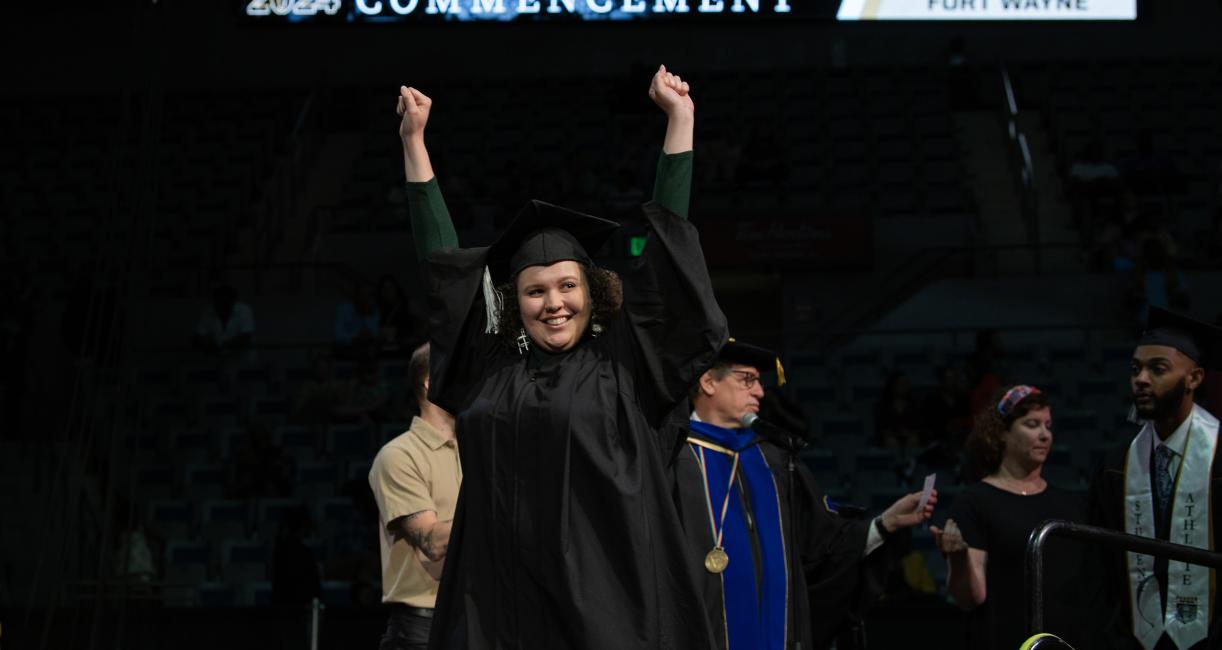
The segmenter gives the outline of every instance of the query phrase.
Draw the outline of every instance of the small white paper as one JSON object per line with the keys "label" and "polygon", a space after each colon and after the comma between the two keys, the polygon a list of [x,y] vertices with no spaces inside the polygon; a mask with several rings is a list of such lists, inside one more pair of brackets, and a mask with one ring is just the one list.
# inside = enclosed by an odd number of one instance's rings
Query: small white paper
{"label": "small white paper", "polygon": [[916,511],[919,512],[923,512],[930,497],[936,480],[936,473],[931,473],[925,477],[923,488]]}

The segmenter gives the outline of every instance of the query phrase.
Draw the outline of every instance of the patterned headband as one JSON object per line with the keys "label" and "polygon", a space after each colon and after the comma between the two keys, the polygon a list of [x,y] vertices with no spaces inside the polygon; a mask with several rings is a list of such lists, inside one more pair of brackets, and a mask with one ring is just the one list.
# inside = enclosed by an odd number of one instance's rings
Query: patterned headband
{"label": "patterned headband", "polygon": [[1042,394],[1040,390],[1032,386],[1026,385],[1017,385],[1007,391],[1002,397],[997,406],[997,410],[1003,418],[1008,417],[1013,411],[1017,404],[1032,395]]}

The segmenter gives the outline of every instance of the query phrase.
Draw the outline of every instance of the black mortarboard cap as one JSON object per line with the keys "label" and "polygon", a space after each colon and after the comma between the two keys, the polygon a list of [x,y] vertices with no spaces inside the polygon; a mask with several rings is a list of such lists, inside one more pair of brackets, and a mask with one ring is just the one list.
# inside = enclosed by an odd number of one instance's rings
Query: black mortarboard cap
{"label": "black mortarboard cap", "polygon": [[785,381],[784,371],[778,355],[773,351],[757,346],[736,341],[734,338],[730,338],[720,351],[719,358],[725,361],[751,366],[763,373],[775,370],[778,378],[778,385],[784,385]]}
{"label": "black mortarboard cap", "polygon": [[533,199],[525,206],[491,246],[487,256],[489,271],[494,282],[501,283],[528,266],[546,265],[565,260],[573,260],[587,264],[591,263],[590,253],[598,250],[618,227],[618,223]]}
{"label": "black mortarboard cap", "polygon": [[1219,357],[1222,353],[1222,328],[1217,327],[1162,308],[1150,306],[1147,327],[1139,339],[1138,346],[1147,345],[1158,345],[1170,347],[1177,350],[1200,365],[1209,369],[1216,369],[1222,366]]}

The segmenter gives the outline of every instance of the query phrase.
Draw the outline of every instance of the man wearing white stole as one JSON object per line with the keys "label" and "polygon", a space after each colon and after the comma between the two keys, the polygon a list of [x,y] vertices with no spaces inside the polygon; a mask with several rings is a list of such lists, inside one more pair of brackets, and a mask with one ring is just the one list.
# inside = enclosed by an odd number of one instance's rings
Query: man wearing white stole
{"label": "man wearing white stole", "polygon": [[[1219,420],[1194,402],[1208,368],[1218,367],[1220,329],[1152,306],[1148,326],[1138,342],[1132,360],[1130,382],[1135,413],[1142,426],[1136,437],[1104,462],[1092,485],[1092,517],[1096,525],[1214,551],[1217,527],[1222,521],[1212,486],[1222,480],[1222,468],[1217,459]],[[1137,553],[1113,553],[1109,557],[1107,592],[1112,614],[1107,647],[1153,650],[1194,650],[1222,648],[1222,630],[1218,622],[1214,570]]]}

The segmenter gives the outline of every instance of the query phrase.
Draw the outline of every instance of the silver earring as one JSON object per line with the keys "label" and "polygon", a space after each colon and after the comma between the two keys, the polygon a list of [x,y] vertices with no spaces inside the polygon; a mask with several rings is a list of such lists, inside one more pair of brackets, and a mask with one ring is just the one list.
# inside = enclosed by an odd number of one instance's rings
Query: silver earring
{"label": "silver earring", "polygon": [[605,329],[598,323],[593,323],[591,326],[591,332],[593,337],[599,336]]}
{"label": "silver earring", "polygon": [[520,328],[519,336],[516,339],[517,348],[520,355],[525,354],[530,348],[530,342],[524,328]]}

